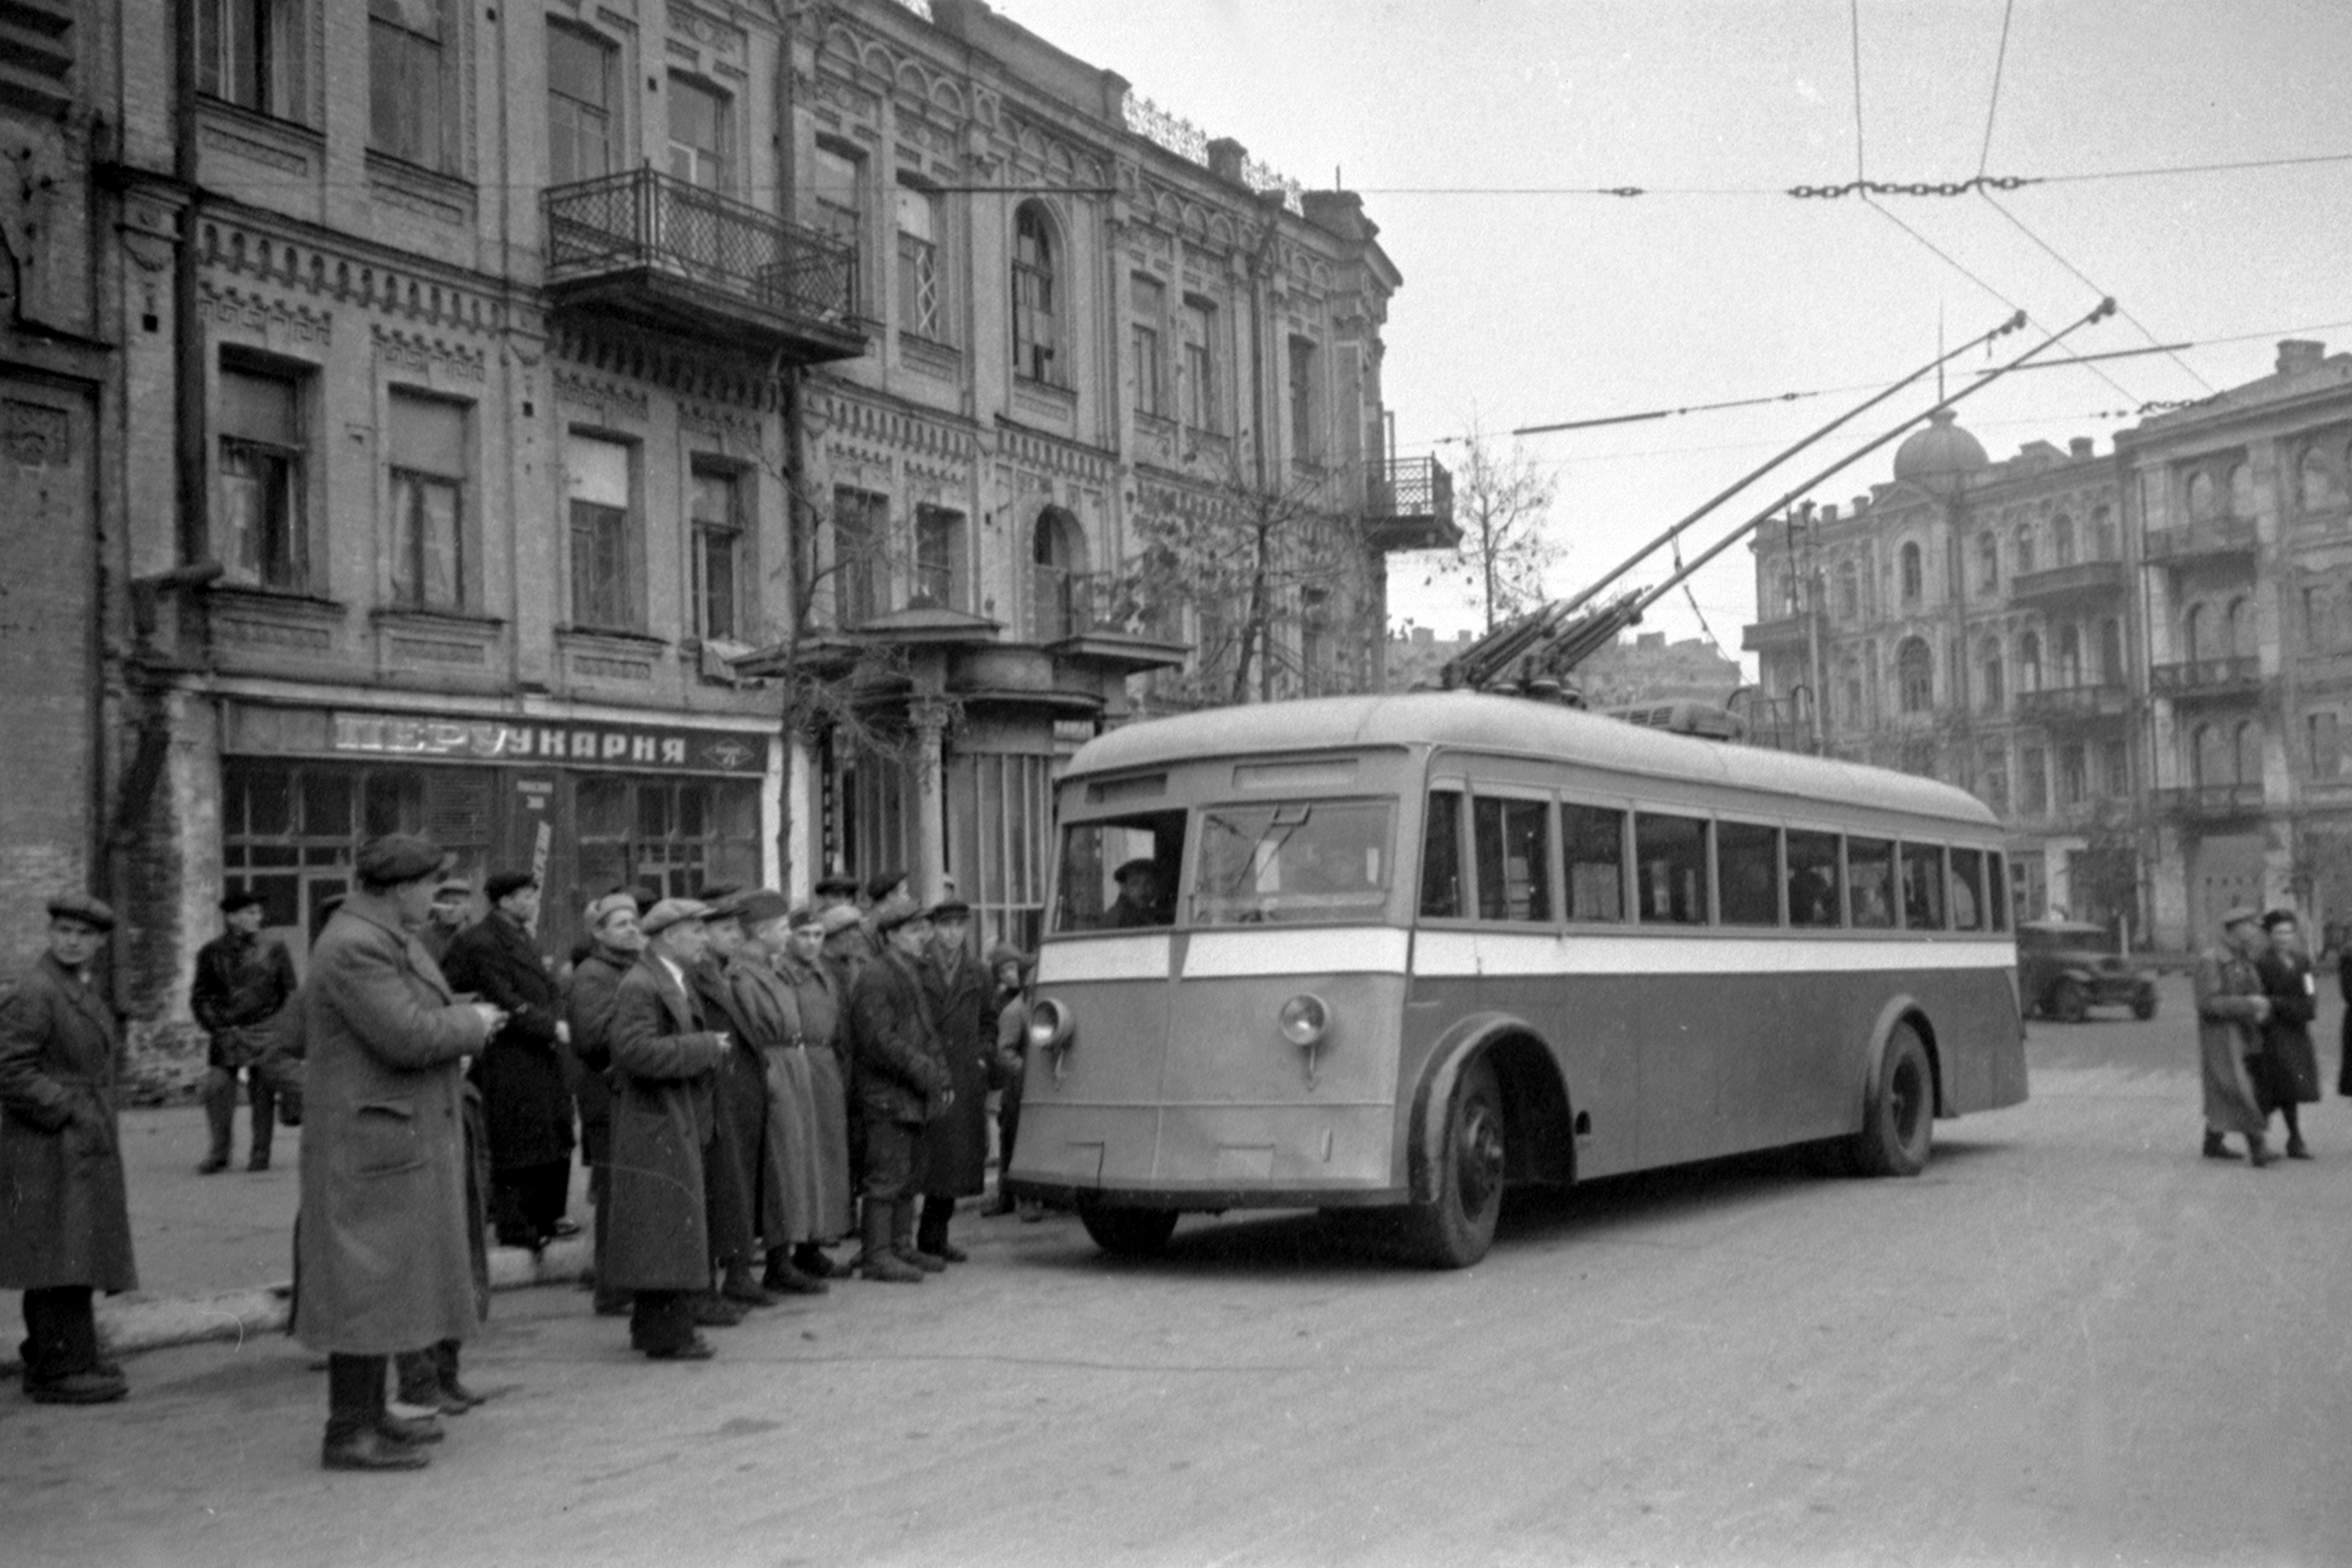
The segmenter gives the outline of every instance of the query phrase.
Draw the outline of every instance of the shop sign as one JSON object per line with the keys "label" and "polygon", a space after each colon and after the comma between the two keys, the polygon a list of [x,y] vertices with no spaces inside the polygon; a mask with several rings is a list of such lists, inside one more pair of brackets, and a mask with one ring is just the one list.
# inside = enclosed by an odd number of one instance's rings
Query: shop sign
{"label": "shop sign", "polygon": [[640,771],[761,775],[766,769],[770,737],[761,731],[694,730],[672,726],[315,710],[276,710],[239,704],[236,717],[234,751],[459,762],[555,763]]}

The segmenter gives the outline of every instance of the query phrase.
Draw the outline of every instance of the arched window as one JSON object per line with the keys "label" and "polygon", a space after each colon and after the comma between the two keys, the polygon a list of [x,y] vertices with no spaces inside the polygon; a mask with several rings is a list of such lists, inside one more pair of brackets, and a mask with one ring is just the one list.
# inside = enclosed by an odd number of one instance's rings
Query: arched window
{"label": "arched window", "polygon": [[2192,786],[2210,786],[2230,782],[2231,758],[2227,738],[2217,725],[2199,724],[2191,733],[2190,780]]}
{"label": "arched window", "polygon": [[2254,721],[2247,720],[2237,723],[2232,739],[2232,775],[2230,782],[2240,784],[2259,784],[2262,777],[2261,729]]}
{"label": "arched window", "polygon": [[1046,643],[1082,633],[1093,625],[1092,582],[1086,574],[1086,540],[1075,515],[1060,506],[1047,506],[1038,514],[1033,534],[1032,556],[1036,640]]}
{"label": "arched window", "polygon": [[1916,605],[1922,599],[1924,591],[1922,557],[1919,546],[1915,542],[1905,542],[1899,552],[1900,598],[1905,605]]}
{"label": "arched window", "polygon": [[2201,602],[2189,606],[2183,619],[2182,638],[2182,655],[2187,662],[2195,662],[2210,651],[2207,646],[2209,639],[2206,607]]}
{"label": "arched window", "polygon": [[1861,729],[1868,722],[1864,710],[1864,683],[1858,670],[1850,664],[1844,667],[1843,674],[1843,721],[1849,729]]}
{"label": "arched window", "polygon": [[2042,645],[2038,634],[2030,631],[2022,635],[2019,644],[2019,659],[2020,667],[2019,689],[2022,692],[2040,691],[2042,685]]}
{"label": "arched window", "polygon": [[2101,684],[2120,686],[2125,680],[2125,671],[2121,626],[2118,620],[2110,618],[2102,622],[2100,631],[2100,663],[2096,677]]}
{"label": "arched window", "polygon": [[2250,658],[2257,652],[2255,617],[2252,602],[2248,597],[2241,596],[2231,601],[2226,613],[2227,635],[2226,653],[2232,658]]}
{"label": "arched window", "polygon": [[1986,638],[1981,645],[1979,652],[1982,685],[1982,705],[1985,712],[1999,713],[2005,707],[2004,670],[2000,644],[1996,638]]}
{"label": "arched window", "polygon": [[1839,619],[1849,622],[1859,619],[1859,574],[1854,563],[1848,561],[1840,564],[1837,574],[1837,605]]}
{"label": "arched window", "polygon": [[1925,713],[1931,710],[1934,702],[1932,657],[1925,639],[1911,637],[1901,643],[1897,656],[1899,706],[1903,713]]}
{"label": "arched window", "polygon": [[2000,552],[1997,536],[1989,531],[1979,534],[1978,542],[1979,567],[1979,584],[1980,591],[1990,592],[1997,590],[2000,578],[1999,560]]}
{"label": "arched window", "polygon": [[2074,521],[2069,514],[2060,513],[2054,519],[2052,525],[2053,538],[2053,565],[2061,567],[2074,564],[2076,558],[2076,539]]}
{"label": "arched window", "polygon": [[2315,446],[2304,451],[2298,466],[2300,508],[2304,512],[2318,512],[2332,510],[2342,503],[2343,490],[2324,450]]}
{"label": "arched window", "polygon": [[1056,249],[1049,219],[1041,202],[1024,202],[1016,211],[1012,286],[1013,330],[1011,339],[1015,374],[1034,381],[1060,384],[1061,374],[1058,349],[1056,277]]}
{"label": "arched window", "polygon": [[2235,519],[2251,520],[2255,516],[2255,506],[2250,465],[2241,460],[2231,468],[2229,474],[2229,495],[2230,515]]}
{"label": "arched window", "polygon": [[2200,469],[2189,477],[2187,488],[2187,505],[2191,521],[2208,521],[2217,515],[2219,500],[2217,488],[2210,472]]}
{"label": "arched window", "polygon": [[2081,639],[2078,626],[2068,625],[2061,628],[2057,637],[2056,658],[2056,686],[2063,689],[2082,685]]}
{"label": "arched window", "polygon": [[2015,531],[2014,540],[2015,573],[2020,575],[2032,574],[2036,568],[2034,538],[2031,525],[2021,525]]}
{"label": "arched window", "polygon": [[2110,506],[2101,505],[2095,508],[2092,515],[2089,544],[2091,560],[2116,560],[2117,552],[2113,510]]}

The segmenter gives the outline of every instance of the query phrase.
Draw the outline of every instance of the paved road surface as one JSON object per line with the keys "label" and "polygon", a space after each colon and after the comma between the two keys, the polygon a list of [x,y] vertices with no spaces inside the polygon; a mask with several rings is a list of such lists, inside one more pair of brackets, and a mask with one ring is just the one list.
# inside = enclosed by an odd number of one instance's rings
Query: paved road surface
{"label": "paved road surface", "polygon": [[2318,1161],[2260,1172],[2200,1160],[2185,991],[2172,983],[2157,1022],[2036,1026],[2029,1105],[1939,1127],[1936,1162],[1917,1181],[1824,1180],[1794,1158],[1745,1160],[1514,1204],[1496,1254],[1463,1274],[1396,1269],[1351,1233],[1296,1215],[1185,1225],[1164,1261],[1119,1265],[1098,1257],[1072,1223],[959,1222],[976,1260],[920,1288],[854,1285],[719,1333],[720,1360],[693,1368],[646,1364],[569,1289],[502,1295],[469,1374],[501,1394],[461,1421],[421,1476],[328,1476],[316,1467],[324,1378],[287,1342],[191,1347],[134,1360],[131,1400],[97,1412],[38,1408],[0,1394],[0,1559],[12,1563],[2322,1563],[2352,1562],[2352,1102],[2332,1100],[2309,1118]]}

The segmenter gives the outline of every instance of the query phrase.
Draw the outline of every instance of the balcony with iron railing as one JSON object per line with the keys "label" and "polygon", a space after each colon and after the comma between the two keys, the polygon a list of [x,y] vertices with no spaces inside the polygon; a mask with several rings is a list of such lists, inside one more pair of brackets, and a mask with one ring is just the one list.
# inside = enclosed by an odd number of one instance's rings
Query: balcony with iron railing
{"label": "balcony with iron railing", "polygon": [[2079,724],[2122,718],[2129,709],[2129,692],[2121,683],[2095,683],[2060,686],[2017,691],[2014,697],[2015,710],[2020,720],[2052,726]]}
{"label": "balcony with iron railing", "polygon": [[2240,821],[2261,816],[2263,808],[2263,787],[2259,782],[2191,785],[2158,789],[2152,792],[2153,803],[2159,813],[2180,820],[2212,823]]}
{"label": "balcony with iron railing", "polygon": [[2147,563],[2179,566],[2234,557],[2252,557],[2260,548],[2259,525],[2251,518],[2226,517],[2190,523],[2183,527],[2148,531],[2144,537],[2143,554]]}
{"label": "balcony with iron railing", "polygon": [[856,358],[866,351],[867,336],[858,312],[856,250],[853,245],[649,167],[550,188],[543,195],[548,249],[545,285],[552,308],[613,314],[660,331],[750,348],[801,364]]}
{"label": "balcony with iron railing", "polygon": [[2081,562],[2019,574],[2011,578],[2008,597],[2012,604],[2053,603],[2115,598],[2121,595],[2125,572],[2120,561],[2100,560]]}
{"label": "balcony with iron railing", "polygon": [[1381,552],[1451,548],[1461,541],[1454,523],[1451,473],[1433,458],[1395,459],[1373,466],[1366,489],[1364,516],[1372,548]]}
{"label": "balcony with iron railing", "polygon": [[2263,681],[2258,655],[2242,655],[2200,658],[2151,666],[2150,689],[2154,695],[2178,700],[2201,700],[2242,696],[2259,692]]}

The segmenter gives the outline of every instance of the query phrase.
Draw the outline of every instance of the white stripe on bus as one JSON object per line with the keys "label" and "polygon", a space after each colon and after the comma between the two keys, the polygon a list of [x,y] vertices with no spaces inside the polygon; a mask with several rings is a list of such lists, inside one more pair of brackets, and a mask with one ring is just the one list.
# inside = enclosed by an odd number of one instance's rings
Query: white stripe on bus
{"label": "white stripe on bus", "polygon": [[1651,934],[1528,934],[1425,930],[1417,934],[1412,973],[1427,978],[1487,975],[1642,975],[1834,973],[2012,969],[2014,950],[2007,940],[1832,939],[1782,938],[1707,933],[1691,936]]}
{"label": "white stripe on bus", "polygon": [[1182,968],[1186,978],[1370,973],[1404,973],[1411,933],[1402,929],[1376,926],[1283,931],[1260,929],[1194,932]]}
{"label": "white stripe on bus", "polygon": [[1040,952],[1036,980],[1040,984],[1077,981],[1167,979],[1171,970],[1171,934],[1163,931],[1145,934],[1097,937],[1076,942],[1047,943]]}

